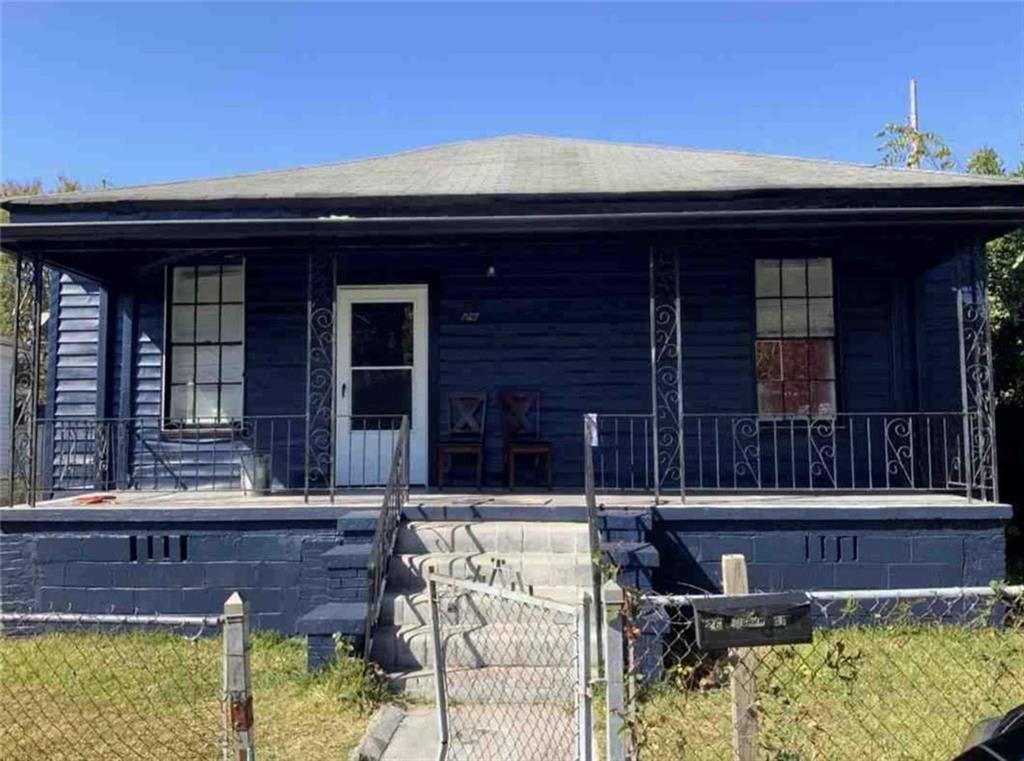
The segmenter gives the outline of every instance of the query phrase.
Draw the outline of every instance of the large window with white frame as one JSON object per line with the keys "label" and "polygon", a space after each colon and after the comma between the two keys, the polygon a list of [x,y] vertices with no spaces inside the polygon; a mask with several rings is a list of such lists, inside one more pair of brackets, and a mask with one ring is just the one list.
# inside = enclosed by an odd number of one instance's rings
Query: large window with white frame
{"label": "large window with white frame", "polygon": [[168,314],[169,326],[165,373],[167,381],[166,416],[169,426],[225,425],[241,419],[243,415],[244,345],[244,266],[240,261],[225,264],[176,266],[169,269]]}
{"label": "large window with white frame", "polygon": [[831,257],[807,258],[756,259],[756,366],[759,415],[769,417],[830,417],[836,414],[836,380],[833,278]]}

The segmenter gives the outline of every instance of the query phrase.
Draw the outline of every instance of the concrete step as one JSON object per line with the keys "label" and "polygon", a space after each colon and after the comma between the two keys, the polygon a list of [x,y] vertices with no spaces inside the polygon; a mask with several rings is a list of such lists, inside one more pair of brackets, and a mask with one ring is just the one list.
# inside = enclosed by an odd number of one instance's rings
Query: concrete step
{"label": "concrete step", "polygon": [[[429,598],[426,590],[414,591],[396,591],[390,590],[385,593],[381,607],[380,624],[392,626],[425,626],[429,624]],[[532,591],[535,596],[550,600],[567,604],[579,604],[583,592],[591,593],[591,586],[585,587],[551,587],[535,586]]]}
{"label": "concrete step", "polygon": [[[474,625],[468,624],[457,629],[446,627],[445,658],[448,669],[492,667],[570,667],[573,662],[575,649],[575,630],[571,617],[565,616],[563,625],[547,618],[542,625],[539,620],[525,623]],[[433,666],[433,649],[430,626],[414,627],[379,627],[374,634],[371,658],[387,671],[416,670]]]}
{"label": "concrete step", "polygon": [[[527,704],[536,703],[566,702],[572,699],[572,675],[565,665],[549,667],[491,667],[464,669],[448,669],[447,684],[449,701],[471,701],[484,703],[496,700]],[[436,697],[434,670],[430,668],[391,672],[386,675],[390,687],[413,698],[433,701]]]}
{"label": "concrete step", "polygon": [[428,554],[396,554],[390,560],[387,588],[394,591],[413,591],[425,588],[425,575],[432,566],[438,574],[461,578],[488,580],[497,560],[503,562],[506,583],[520,579],[527,585],[550,587],[564,586],[573,587],[583,587],[592,583],[591,558],[586,553],[559,554],[545,553],[496,554],[484,553],[469,555],[461,553],[432,553]]}
{"label": "concrete step", "polygon": [[397,536],[396,552],[403,554],[434,553],[550,553],[589,554],[588,527],[583,523],[503,522],[460,522],[414,521],[402,525]]}

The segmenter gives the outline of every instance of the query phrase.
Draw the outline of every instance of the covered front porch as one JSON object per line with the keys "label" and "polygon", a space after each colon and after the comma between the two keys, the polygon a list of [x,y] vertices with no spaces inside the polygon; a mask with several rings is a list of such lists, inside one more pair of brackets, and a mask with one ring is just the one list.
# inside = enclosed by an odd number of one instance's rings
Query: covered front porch
{"label": "covered front porch", "polygon": [[[527,391],[536,401],[523,415],[527,438],[550,446],[555,499],[580,499],[585,493],[643,504],[787,495],[952,494],[967,500],[997,501],[988,330],[977,244],[941,245],[911,236],[901,243],[906,259],[881,262],[864,251],[881,243],[869,233],[840,243],[829,236],[792,231],[781,240],[761,234],[650,237],[532,236],[497,241],[462,237],[358,247],[332,234],[309,248],[290,238],[272,247],[250,233],[201,245],[138,240],[117,261],[131,262],[129,278],[96,251],[113,240],[81,241],[65,251],[19,255],[17,389],[10,483],[13,501],[35,503],[102,491],[153,499],[233,499],[248,505],[254,494],[284,501],[368,500],[366,489],[388,486],[396,451],[406,452],[402,483],[429,490],[445,480],[451,490],[507,488],[509,429],[504,394]],[[454,398],[469,391],[479,397],[469,438],[479,446],[480,460],[441,457],[446,442],[468,443]],[[544,457],[518,457],[518,490],[546,487]],[[48,295],[55,319],[42,326],[43,267],[61,266]],[[800,297],[790,297],[789,263],[801,266]],[[199,340],[205,312],[216,315],[217,336]],[[782,267],[783,285],[762,282]]]}

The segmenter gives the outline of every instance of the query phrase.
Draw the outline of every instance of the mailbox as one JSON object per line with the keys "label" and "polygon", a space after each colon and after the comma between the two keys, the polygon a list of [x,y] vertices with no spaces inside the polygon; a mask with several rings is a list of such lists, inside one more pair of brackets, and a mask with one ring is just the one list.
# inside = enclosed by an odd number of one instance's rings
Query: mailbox
{"label": "mailbox", "polygon": [[808,643],[812,641],[812,623],[809,603],[805,595],[800,593],[780,593],[692,598],[697,645],[703,649],[714,649]]}

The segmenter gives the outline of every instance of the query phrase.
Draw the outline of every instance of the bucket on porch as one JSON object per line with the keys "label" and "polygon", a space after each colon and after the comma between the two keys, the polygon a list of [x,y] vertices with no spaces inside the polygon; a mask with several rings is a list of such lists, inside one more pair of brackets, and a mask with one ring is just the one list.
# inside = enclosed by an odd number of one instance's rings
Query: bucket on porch
{"label": "bucket on porch", "polygon": [[251,453],[242,455],[240,476],[241,480],[241,488],[245,494],[265,495],[270,493],[271,477],[268,456],[264,454]]}

